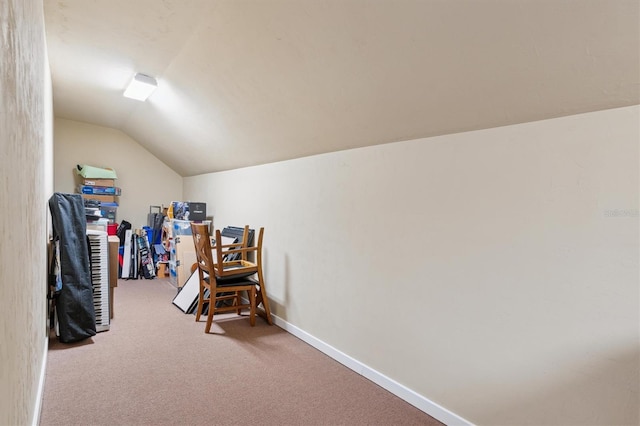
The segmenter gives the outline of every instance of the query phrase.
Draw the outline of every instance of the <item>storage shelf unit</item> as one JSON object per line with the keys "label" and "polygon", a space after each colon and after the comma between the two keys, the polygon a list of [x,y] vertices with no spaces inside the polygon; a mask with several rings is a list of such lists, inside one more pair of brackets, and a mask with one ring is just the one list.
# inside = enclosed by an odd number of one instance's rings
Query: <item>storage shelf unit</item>
{"label": "storage shelf unit", "polygon": [[[164,227],[169,249],[170,256],[168,265],[170,282],[175,286],[180,288],[184,285],[191,274],[191,267],[196,261],[195,248],[191,231],[191,221],[172,219],[166,219]],[[211,226],[211,221],[203,221],[206,225]],[[165,240],[165,242],[165,248],[167,245]]]}

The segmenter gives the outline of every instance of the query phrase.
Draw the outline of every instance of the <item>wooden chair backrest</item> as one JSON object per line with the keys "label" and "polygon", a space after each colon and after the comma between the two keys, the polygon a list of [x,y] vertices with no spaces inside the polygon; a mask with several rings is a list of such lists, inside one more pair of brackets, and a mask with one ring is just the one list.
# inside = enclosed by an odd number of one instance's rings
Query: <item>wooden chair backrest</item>
{"label": "wooden chair backrest", "polygon": [[196,260],[200,271],[201,277],[199,278],[203,279],[202,272],[206,273],[211,276],[214,270],[214,266],[210,237],[207,225],[200,223],[191,223],[192,234],[196,253]]}
{"label": "wooden chair backrest", "polygon": [[216,264],[222,263],[228,255],[235,254],[240,254],[241,260],[247,260],[249,252],[256,250],[256,247],[248,247],[248,238],[249,228],[247,224],[244,228],[243,236],[241,241],[225,244],[218,244],[223,241],[222,238],[221,232],[219,229],[215,230],[215,239],[216,243],[214,247],[216,255],[214,259]]}
{"label": "wooden chair backrest", "polygon": [[[264,228],[260,229],[256,246],[248,246],[249,225],[245,225],[244,229],[242,241],[225,245],[220,243],[222,240],[221,232],[219,229],[215,231],[216,239],[214,262],[215,274],[219,277],[231,276],[244,273],[245,274],[252,271],[256,272],[261,265],[262,259],[262,245]],[[240,254],[240,260],[232,261],[225,261],[225,256],[236,253]],[[249,253],[256,252],[256,258],[255,262],[249,261]],[[231,270],[225,269],[226,266],[234,266],[235,268]]]}

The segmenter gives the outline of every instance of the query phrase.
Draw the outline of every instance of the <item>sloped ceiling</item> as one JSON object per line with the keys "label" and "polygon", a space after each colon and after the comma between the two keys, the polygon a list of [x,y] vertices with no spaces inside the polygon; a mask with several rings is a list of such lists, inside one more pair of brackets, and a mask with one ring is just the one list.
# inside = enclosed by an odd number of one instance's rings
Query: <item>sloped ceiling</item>
{"label": "sloped ceiling", "polygon": [[[638,0],[140,0],[44,0],[46,29],[53,84],[55,116],[117,128],[130,135],[179,174],[188,176],[369,145],[512,124],[640,103],[640,17]],[[136,71],[155,76],[159,82],[158,90],[144,103],[122,97],[122,92]]]}

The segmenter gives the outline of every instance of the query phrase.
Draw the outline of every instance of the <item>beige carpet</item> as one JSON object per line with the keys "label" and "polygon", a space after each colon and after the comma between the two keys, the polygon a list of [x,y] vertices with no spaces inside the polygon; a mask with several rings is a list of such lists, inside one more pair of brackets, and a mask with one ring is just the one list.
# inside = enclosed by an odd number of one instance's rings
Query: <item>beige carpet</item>
{"label": "beige carpet", "polygon": [[424,425],[439,424],[436,420],[347,368],[276,326],[268,326],[261,317],[253,329],[247,318],[229,314],[216,318],[210,335],[204,334],[204,322],[196,323],[193,315],[185,315],[170,303],[177,292],[166,280],[120,280],[115,293],[115,316],[109,330],[77,344],[61,344],[54,336],[50,342],[40,425],[340,425]]}

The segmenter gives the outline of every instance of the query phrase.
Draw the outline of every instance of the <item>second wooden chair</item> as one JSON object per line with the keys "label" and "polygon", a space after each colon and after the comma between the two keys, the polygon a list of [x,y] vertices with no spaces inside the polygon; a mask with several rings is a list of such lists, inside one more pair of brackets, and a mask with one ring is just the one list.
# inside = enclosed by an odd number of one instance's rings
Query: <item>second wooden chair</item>
{"label": "second wooden chair", "polygon": [[[242,309],[249,309],[250,325],[255,326],[257,284],[246,276],[228,274],[224,277],[216,273],[217,266],[213,259],[211,241],[207,225],[199,223],[192,223],[191,227],[196,253],[197,266],[199,275],[199,295],[196,316],[198,322],[203,312],[205,302],[208,302],[208,309],[205,333],[209,333],[215,313],[235,311],[240,315]],[[243,303],[241,296],[243,292],[247,292],[248,303]],[[217,251],[223,250],[220,238],[218,238]],[[228,301],[232,302],[231,305],[224,304]]]}
{"label": "second wooden chair", "polygon": [[260,228],[258,235],[257,243],[254,247],[249,245],[249,226],[245,225],[241,241],[235,240],[224,245],[222,234],[220,230],[215,231],[216,244],[214,252],[214,273],[218,282],[226,282],[227,280],[242,279],[253,276],[255,276],[254,284],[257,288],[255,304],[256,308],[262,304],[262,309],[255,311],[267,321],[269,325],[273,325],[267,294],[263,271],[262,260],[262,246],[263,242],[264,228]]}

